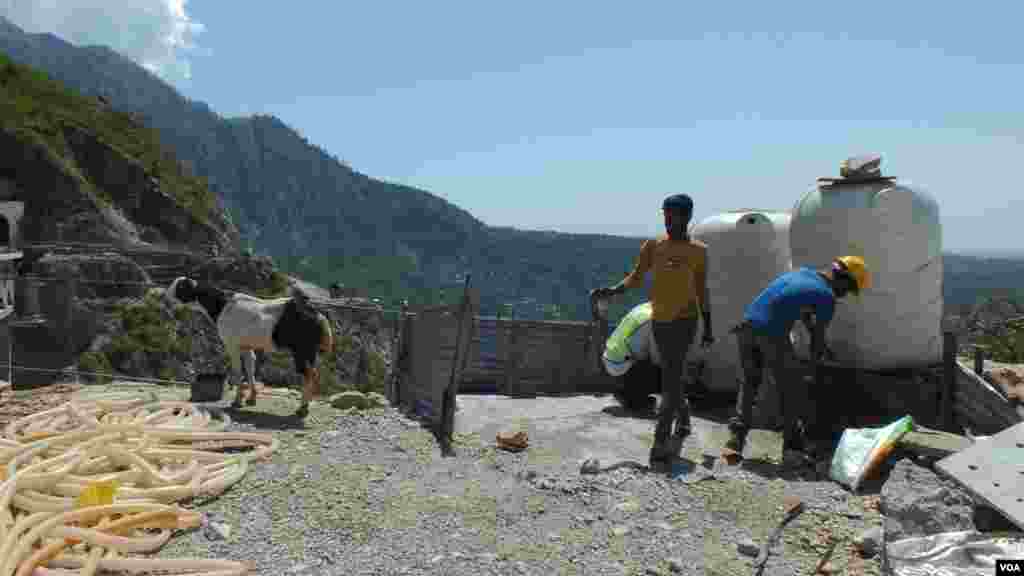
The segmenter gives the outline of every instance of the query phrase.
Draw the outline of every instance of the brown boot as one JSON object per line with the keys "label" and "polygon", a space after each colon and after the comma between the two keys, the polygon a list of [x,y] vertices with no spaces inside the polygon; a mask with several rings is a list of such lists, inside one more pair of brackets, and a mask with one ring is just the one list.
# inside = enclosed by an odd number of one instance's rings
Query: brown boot
{"label": "brown boot", "polygon": [[732,464],[742,459],[747,437],[748,430],[745,426],[737,425],[729,425],[730,436],[722,448],[722,457],[731,464]]}
{"label": "brown boot", "polygon": [[730,435],[724,446],[725,449],[738,453],[742,453],[745,447],[748,431],[745,427],[737,426],[730,426]]}

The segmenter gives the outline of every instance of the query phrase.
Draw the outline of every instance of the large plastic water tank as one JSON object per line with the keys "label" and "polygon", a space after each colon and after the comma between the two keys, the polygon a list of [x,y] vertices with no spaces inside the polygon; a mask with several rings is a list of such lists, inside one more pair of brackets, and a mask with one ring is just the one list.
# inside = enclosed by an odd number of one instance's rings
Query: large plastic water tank
{"label": "large plastic water tank", "polygon": [[[777,210],[739,210],[711,216],[691,227],[691,236],[708,245],[708,286],[710,293],[712,320],[717,342],[704,353],[705,369],[703,376],[707,388],[717,391],[736,390],[740,368],[736,339],[727,331],[741,321],[745,307],[774,279],[791,268],[789,241],[790,214]],[[701,355],[698,346],[690,353],[696,356]]]}
{"label": "large plastic water tank", "polygon": [[[796,203],[790,226],[790,244],[794,266],[825,267],[836,257],[843,255],[862,255],[872,275],[872,286],[860,295],[839,301],[827,338],[840,363],[863,368],[881,370],[918,367],[940,361],[942,353],[941,322],[943,310],[941,238],[941,227],[937,202],[923,190],[906,183],[878,177],[872,180],[860,181],[822,179]],[[800,323],[796,332],[798,353],[806,357],[809,336]]]}

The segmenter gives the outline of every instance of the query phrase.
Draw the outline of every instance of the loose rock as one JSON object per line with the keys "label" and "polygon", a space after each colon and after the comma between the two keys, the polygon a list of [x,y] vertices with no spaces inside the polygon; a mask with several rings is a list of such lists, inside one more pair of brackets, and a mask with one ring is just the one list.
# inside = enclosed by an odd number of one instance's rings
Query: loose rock
{"label": "loose rock", "polygon": [[884,532],[887,541],[954,531],[974,530],[972,498],[951,481],[944,480],[933,472],[918,466],[908,459],[902,459],[896,464],[882,489],[880,510],[886,517]]}
{"label": "loose rock", "polygon": [[346,391],[330,396],[330,402],[333,407],[340,410],[345,410],[353,408],[359,410],[365,409],[369,407],[369,399],[363,393],[356,391]]}
{"label": "loose rock", "polygon": [[756,557],[760,551],[760,547],[752,540],[748,538],[745,538],[737,542],[736,546],[739,553],[745,556],[752,557]]}
{"label": "loose rock", "polygon": [[873,557],[879,552],[883,536],[883,531],[881,527],[874,527],[862,533],[854,540],[854,544],[859,553],[863,556],[869,558]]}

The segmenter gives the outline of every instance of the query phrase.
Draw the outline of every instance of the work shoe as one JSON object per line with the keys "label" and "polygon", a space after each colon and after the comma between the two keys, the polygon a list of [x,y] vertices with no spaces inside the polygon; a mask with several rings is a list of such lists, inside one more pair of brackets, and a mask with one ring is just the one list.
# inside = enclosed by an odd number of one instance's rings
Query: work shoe
{"label": "work shoe", "polygon": [[645,407],[647,413],[655,413],[657,406],[657,399],[652,395],[646,396]]}
{"label": "work shoe", "polygon": [[649,460],[649,466],[651,471],[657,473],[668,473],[671,469],[670,459],[664,455],[655,458],[653,454]]}
{"label": "work shoe", "polygon": [[782,457],[783,465],[787,467],[799,466],[807,463],[806,445],[802,436],[797,431],[791,431],[783,434]]}
{"label": "work shoe", "polygon": [[682,434],[678,432],[667,441],[666,453],[668,458],[673,459],[680,459],[682,456],[682,448],[686,439],[690,434],[689,429],[685,429]]}
{"label": "work shoe", "polygon": [[623,391],[617,391],[612,393],[615,400],[618,404],[624,408],[629,408],[629,403],[627,397]]}
{"label": "work shoe", "polygon": [[670,460],[663,444],[661,443],[655,442],[650,451],[649,456],[649,466],[652,471],[657,472],[666,472],[669,468],[670,464]]}

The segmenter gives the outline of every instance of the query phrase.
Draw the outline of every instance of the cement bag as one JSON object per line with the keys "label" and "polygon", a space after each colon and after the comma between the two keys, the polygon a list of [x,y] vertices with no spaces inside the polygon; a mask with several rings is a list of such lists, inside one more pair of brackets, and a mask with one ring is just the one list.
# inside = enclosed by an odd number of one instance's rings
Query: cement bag
{"label": "cement bag", "polygon": [[[633,308],[620,322],[613,333],[608,338],[602,358],[605,367],[608,374],[614,377],[622,376],[629,370],[636,361],[648,359],[652,354],[652,348],[653,336],[651,328],[651,320],[652,308],[650,302],[645,302]],[[658,358],[651,358],[657,363]]]}
{"label": "cement bag", "polygon": [[913,429],[913,418],[908,415],[887,426],[879,428],[849,429],[844,431],[831,462],[830,476],[833,480],[850,488],[853,493],[857,491],[864,479],[886,459],[903,436]]}

